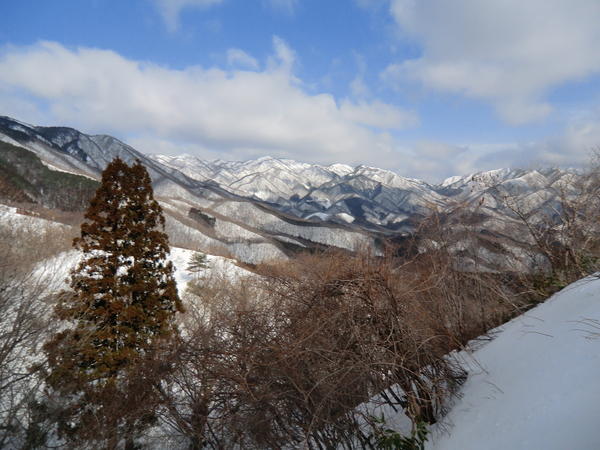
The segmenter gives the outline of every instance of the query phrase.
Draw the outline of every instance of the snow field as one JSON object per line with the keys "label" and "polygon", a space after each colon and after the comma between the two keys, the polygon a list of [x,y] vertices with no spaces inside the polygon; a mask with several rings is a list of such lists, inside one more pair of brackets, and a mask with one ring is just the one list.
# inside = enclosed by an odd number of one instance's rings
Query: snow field
{"label": "snow field", "polygon": [[461,391],[461,396],[445,419],[445,431],[440,427],[434,430],[426,450],[473,450],[564,449],[595,450],[600,448],[600,428],[598,424],[600,389],[600,331],[597,327],[600,319],[600,278],[589,277],[565,289],[537,307],[497,329],[498,334],[491,342],[471,353],[464,352],[460,354],[469,373],[467,380]]}

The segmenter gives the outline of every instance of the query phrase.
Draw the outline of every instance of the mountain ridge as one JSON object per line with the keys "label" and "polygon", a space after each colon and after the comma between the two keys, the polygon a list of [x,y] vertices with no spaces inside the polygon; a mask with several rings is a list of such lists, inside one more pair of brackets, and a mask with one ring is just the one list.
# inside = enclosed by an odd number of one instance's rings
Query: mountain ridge
{"label": "mountain ridge", "polygon": [[313,251],[331,246],[351,251],[389,239],[405,237],[413,233],[416,221],[434,211],[448,213],[458,206],[476,207],[481,215],[477,227],[496,230],[500,227],[498,221],[508,220],[497,210],[503,207],[493,196],[494,185],[515,193],[531,211],[551,204],[556,195],[552,188],[568,171],[553,169],[534,170],[504,169],[452,177],[434,185],[416,179],[406,178],[385,170],[362,165],[353,167],[342,164],[323,166],[269,157],[246,161],[203,160],[191,155],[172,156],[144,154],[113,137],[106,135],[87,135],[69,127],[37,127],[0,115],[0,140],[26,149],[34,153],[51,169],[99,180],[101,172],[116,155],[129,164],[139,158],[147,168],[152,180],[155,193],[167,213],[167,227],[172,239],[180,247],[234,257],[252,265],[271,258],[290,256],[290,249]]}
{"label": "mountain ridge", "polygon": [[[49,168],[99,180],[102,169],[117,155],[128,164],[139,158],[147,168],[152,180],[156,199],[160,201],[167,216],[167,228],[171,241],[182,247],[235,258],[245,263],[256,264],[269,259],[290,256],[290,248],[314,250],[320,247],[326,248],[332,246],[351,251],[363,245],[372,245],[377,237],[360,228],[333,223],[325,224],[300,218],[274,209],[267,202],[257,202],[226,191],[214,182],[204,183],[188,177],[179,171],[156,162],[129,146],[110,136],[104,135],[89,136],[70,128],[62,127],[34,127],[6,117],[0,117],[0,139],[9,145],[16,145],[33,153]],[[209,221],[193,220],[200,215],[208,217]]]}

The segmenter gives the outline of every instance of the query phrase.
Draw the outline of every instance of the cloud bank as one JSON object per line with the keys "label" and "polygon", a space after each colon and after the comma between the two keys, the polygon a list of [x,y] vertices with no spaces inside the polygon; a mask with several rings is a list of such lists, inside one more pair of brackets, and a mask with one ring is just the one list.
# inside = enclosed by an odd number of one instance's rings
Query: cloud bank
{"label": "cloud bank", "polygon": [[89,48],[67,48],[56,42],[41,42],[31,47],[6,47],[0,53],[0,102],[8,109],[1,112],[28,121],[34,111],[46,118],[38,123],[69,124],[88,132],[101,132],[127,138],[142,137],[146,147],[138,150],[149,152],[164,149],[167,141],[210,151],[212,155],[222,153],[243,159],[266,155],[295,158],[320,163],[338,162],[382,164],[394,149],[393,140],[387,130],[413,126],[418,120],[415,113],[380,101],[354,103],[349,100],[338,102],[329,94],[309,94],[303,89],[302,82],[293,75],[296,54],[282,39],[274,38],[272,54],[263,71],[257,71],[258,61],[239,49],[231,49],[227,55],[232,68],[244,66],[254,70],[190,67],[184,70],[174,70],[149,63],[129,60],[112,51]]}
{"label": "cloud bank", "polygon": [[413,80],[432,90],[463,95],[491,103],[504,121],[512,125],[520,125],[546,119],[554,109],[546,99],[552,89],[570,81],[579,81],[591,75],[600,73],[600,2],[595,0],[462,0],[391,0],[391,12],[405,37],[415,40],[422,48],[422,57],[389,65],[382,78],[392,84]]}
{"label": "cloud bank", "polygon": [[215,4],[223,3],[223,0],[153,0],[154,3],[157,9],[163,18],[167,27],[170,32],[175,32],[179,27],[179,17],[182,10],[186,8],[198,8],[203,9]]}

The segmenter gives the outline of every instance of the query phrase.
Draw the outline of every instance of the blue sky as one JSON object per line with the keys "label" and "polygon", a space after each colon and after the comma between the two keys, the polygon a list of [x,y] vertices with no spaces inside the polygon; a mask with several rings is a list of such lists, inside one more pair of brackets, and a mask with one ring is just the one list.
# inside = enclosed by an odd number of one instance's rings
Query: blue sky
{"label": "blue sky", "polygon": [[581,164],[600,143],[600,0],[223,0],[0,0],[0,113],[36,125],[68,125],[90,134],[110,134],[146,153],[193,154],[206,159],[240,160],[271,156],[318,164],[363,164],[384,168],[405,176],[437,182],[449,176],[509,166]]}

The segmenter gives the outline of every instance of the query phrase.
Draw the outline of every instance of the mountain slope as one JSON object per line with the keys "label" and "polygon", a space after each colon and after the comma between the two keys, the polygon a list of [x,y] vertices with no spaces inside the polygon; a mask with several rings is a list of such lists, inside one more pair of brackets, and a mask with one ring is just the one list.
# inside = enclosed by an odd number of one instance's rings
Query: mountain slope
{"label": "mountain slope", "polygon": [[[466,226],[498,237],[512,247],[514,239],[527,239],[506,232],[520,218],[555,214],[573,172],[561,170],[527,170],[505,169],[450,178],[437,185],[401,177],[388,171],[364,166],[353,167],[337,164],[326,167],[267,157],[245,162],[204,161],[189,155],[177,156],[145,155],[112,137],[104,135],[90,136],[69,128],[31,126],[6,117],[0,117],[0,140],[33,151],[49,169],[85,176],[98,180],[102,169],[117,155],[130,164],[138,158],[146,165],[153,181],[155,193],[167,213],[168,231],[178,246],[232,256],[253,264],[302,250],[310,251],[331,246],[351,250],[383,240],[401,238],[414,232],[421,218],[434,211],[444,216],[457,209],[471,209],[470,222],[447,227],[459,239]],[[519,204],[520,212],[512,211],[502,199],[502,195],[508,195]],[[6,182],[7,176],[0,179],[0,189]]]}
{"label": "mountain slope", "polygon": [[560,188],[560,183],[570,172],[556,169],[536,170],[503,169],[449,178],[435,186],[419,180],[404,178],[385,170],[363,166],[353,167],[338,164],[326,167],[267,157],[245,162],[206,161],[190,155],[175,156],[149,155],[151,159],[175,170],[179,170],[190,178],[203,183],[219,186],[223,190],[239,196],[266,203],[278,210],[297,217],[313,220],[345,224],[386,234],[407,233],[412,231],[410,219],[416,215],[426,214],[433,209],[448,211],[459,205],[477,206],[481,212],[492,217],[501,206],[495,199],[494,191],[513,192],[532,211],[548,203]]}
{"label": "mountain slope", "polygon": [[100,184],[96,181],[87,177],[66,172],[52,170],[45,166],[36,154],[25,149],[5,142],[0,142],[0,195],[11,201],[40,203],[50,208],[66,211],[74,211],[86,208],[94,193]]}
{"label": "mountain slope", "polygon": [[206,183],[211,182],[232,193],[268,203],[279,210],[298,217],[342,223],[355,223],[366,228],[396,230],[399,224],[414,213],[423,212],[427,204],[444,205],[445,196],[437,192],[435,188],[422,181],[404,178],[385,170],[363,166],[353,167],[338,164],[333,166],[325,167],[266,157],[258,160],[243,162],[205,161],[190,155],[179,156],[149,155],[155,161],[184,173],[191,178]]}
{"label": "mountain slope", "polygon": [[[212,181],[204,182],[192,179],[175,168],[164,166],[114,138],[102,135],[89,136],[69,128],[59,127],[34,127],[6,117],[0,117],[0,141],[26,149],[36,154],[43,164],[51,171],[81,175],[97,180],[105,166],[116,156],[131,164],[137,158],[145,164],[152,179],[155,195],[162,205],[167,215],[167,230],[173,243],[182,247],[234,257],[243,262],[255,264],[265,260],[284,257],[298,250],[334,246],[351,250],[365,242],[371,246],[375,237],[359,229],[351,229],[339,224],[328,224],[307,220],[299,220],[274,209],[264,202],[260,204],[228,192]],[[245,223],[239,213],[243,210],[252,220]],[[57,207],[46,202],[45,207]],[[0,148],[0,156],[7,154]],[[201,220],[202,216],[208,217],[209,221]],[[224,206],[232,201],[232,207]]]}

